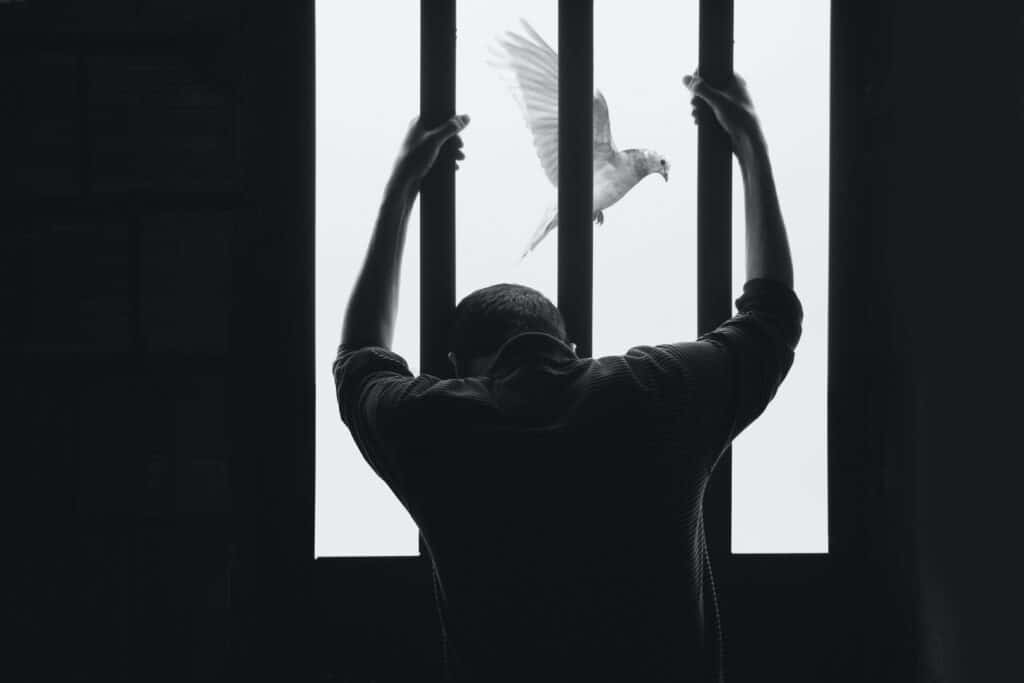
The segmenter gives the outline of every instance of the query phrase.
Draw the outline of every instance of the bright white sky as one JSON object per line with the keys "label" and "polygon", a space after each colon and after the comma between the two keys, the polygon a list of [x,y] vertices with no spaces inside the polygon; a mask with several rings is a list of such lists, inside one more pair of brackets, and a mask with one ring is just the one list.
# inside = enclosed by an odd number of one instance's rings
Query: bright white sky
{"label": "bright white sky", "polygon": [[[364,461],[338,417],[330,371],[346,302],[366,249],[386,179],[410,119],[418,113],[419,0],[385,0],[353,6],[336,0],[318,0],[316,8],[317,107],[316,350],[317,413],[316,556],[418,555],[417,531],[407,513]],[[734,442],[733,552],[822,552],[827,549],[826,414],[828,113],[828,0],[735,0],[735,67],[747,81],[766,133],[794,259],[796,289],[805,309],[804,332],[793,369],[764,415]],[[621,354],[632,346],[693,339],[696,334],[696,130],[690,117],[689,95],[679,80],[697,65],[697,0],[595,0],[595,84],[607,97],[613,138],[619,148],[648,147],[666,156],[672,164],[669,183],[652,174],[606,212],[604,226],[595,225],[594,356]],[[557,51],[557,4],[546,0],[505,3],[464,0],[458,4],[457,111],[473,118],[463,135],[466,158],[457,174],[457,298],[494,282],[519,282],[536,288],[556,302],[556,234],[550,234],[522,264],[518,257],[556,191],[545,177],[518,107],[493,68],[487,65],[489,43],[524,17]],[[418,372],[419,206],[410,220],[394,349]],[[742,185],[734,170],[734,293],[740,295],[744,278]]]}

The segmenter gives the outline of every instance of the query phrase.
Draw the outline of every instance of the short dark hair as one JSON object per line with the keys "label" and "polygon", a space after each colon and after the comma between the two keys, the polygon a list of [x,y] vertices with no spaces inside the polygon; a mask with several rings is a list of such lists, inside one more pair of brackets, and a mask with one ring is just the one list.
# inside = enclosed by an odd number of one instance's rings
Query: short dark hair
{"label": "short dark hair", "polygon": [[456,307],[449,337],[449,348],[460,360],[486,356],[498,350],[505,341],[516,334],[533,331],[547,333],[566,342],[567,338],[564,320],[560,312],[552,302],[537,290],[520,284],[501,283],[479,289],[464,297]]}

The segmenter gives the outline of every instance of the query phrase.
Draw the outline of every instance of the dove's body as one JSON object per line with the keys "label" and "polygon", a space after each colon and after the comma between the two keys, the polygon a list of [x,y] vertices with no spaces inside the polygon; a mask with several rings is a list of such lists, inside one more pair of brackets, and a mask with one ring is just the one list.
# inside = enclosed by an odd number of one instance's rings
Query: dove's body
{"label": "dove's body", "polygon": [[[527,22],[523,21],[530,38],[507,31],[507,39],[500,43],[506,54],[496,53],[501,60],[492,64],[511,74],[512,92],[533,135],[536,150],[549,181],[558,187],[558,63],[557,54],[532,28]],[[593,198],[594,220],[603,223],[603,211],[617,202],[646,175],[657,172],[668,178],[669,163],[654,151],[645,149],[630,149],[619,151],[615,146],[611,135],[607,104],[602,93],[596,90],[593,106],[593,130],[594,134],[593,157],[594,174]],[[533,249],[557,224],[557,210],[552,203],[534,234],[523,256]]]}
{"label": "dove's body", "polygon": [[593,196],[595,213],[611,206],[621,199],[642,177],[637,173],[634,165],[629,159],[630,155],[617,151],[612,159],[601,164],[594,169],[594,192]]}
{"label": "dove's body", "polygon": [[[594,218],[599,224],[603,224],[603,211],[616,203],[647,175],[656,171],[645,168],[644,150],[631,150],[616,151],[616,156],[609,161],[603,161],[599,166],[596,160],[593,177],[593,210]],[[552,202],[522,255],[523,258],[538,245],[546,235],[558,226],[557,202]]]}

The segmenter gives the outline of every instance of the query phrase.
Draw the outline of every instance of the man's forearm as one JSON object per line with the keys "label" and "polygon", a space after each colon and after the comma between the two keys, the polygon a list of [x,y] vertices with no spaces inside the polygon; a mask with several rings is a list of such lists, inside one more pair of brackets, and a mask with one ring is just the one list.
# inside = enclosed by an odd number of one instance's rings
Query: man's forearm
{"label": "man's forearm", "polygon": [[785,227],[778,201],[775,184],[766,145],[763,136],[759,134],[736,150],[744,182],[746,225],[746,279],[766,278],[776,280],[793,289],[793,272],[790,251]]}
{"label": "man's forearm", "polygon": [[442,146],[451,141],[454,160],[463,159],[462,141],[458,134],[469,122],[469,115],[456,115],[434,128],[426,128],[418,116],[411,121],[384,193],[381,207],[365,260],[352,292],[342,326],[341,344],[347,346],[374,346],[391,347],[397,313],[401,264],[409,216],[423,180],[439,156]]}
{"label": "man's forearm", "polygon": [[414,186],[392,180],[387,186],[365,260],[352,292],[343,322],[341,344],[349,346],[376,346],[391,347],[397,311],[401,262],[409,217],[417,193]]}

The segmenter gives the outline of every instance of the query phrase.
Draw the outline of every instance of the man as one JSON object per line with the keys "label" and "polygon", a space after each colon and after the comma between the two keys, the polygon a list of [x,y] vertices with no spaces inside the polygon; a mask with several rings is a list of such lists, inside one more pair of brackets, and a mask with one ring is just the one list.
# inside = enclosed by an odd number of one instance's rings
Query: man
{"label": "man", "polygon": [[460,133],[469,119],[459,115],[433,131],[412,124],[388,185],[367,258],[350,300],[334,370],[341,415],[366,459],[406,507],[420,528],[432,563],[449,675],[458,681],[708,681],[721,676],[709,601],[701,506],[708,479],[721,452],[764,410],[791,366],[801,330],[802,309],[793,291],[792,264],[765,143],[744,82],[738,76],[726,90],[715,90],[696,75],[682,79],[692,93],[696,121],[714,126],[707,110],[728,133],[743,173],[746,202],[747,281],[735,317],[696,341],[631,348],[624,356],[578,359],[557,308],[536,290],[503,283],[471,293],[457,307],[450,342],[455,379],[412,375],[403,359],[390,350],[398,295],[398,277],[408,215],[420,182],[447,143],[462,160]]}

